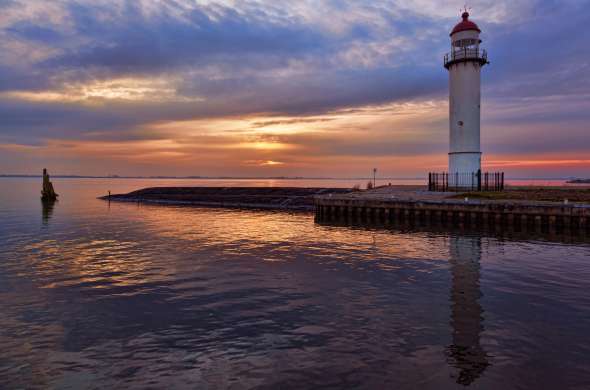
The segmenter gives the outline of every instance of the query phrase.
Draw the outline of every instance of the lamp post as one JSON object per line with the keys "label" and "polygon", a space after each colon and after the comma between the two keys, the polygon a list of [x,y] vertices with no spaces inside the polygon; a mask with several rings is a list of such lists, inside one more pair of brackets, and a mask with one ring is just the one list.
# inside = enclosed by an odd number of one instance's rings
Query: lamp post
{"label": "lamp post", "polygon": [[374,189],[376,186],[376,176],[377,168],[375,168],[374,167],[373,172],[374,177],[373,184]]}

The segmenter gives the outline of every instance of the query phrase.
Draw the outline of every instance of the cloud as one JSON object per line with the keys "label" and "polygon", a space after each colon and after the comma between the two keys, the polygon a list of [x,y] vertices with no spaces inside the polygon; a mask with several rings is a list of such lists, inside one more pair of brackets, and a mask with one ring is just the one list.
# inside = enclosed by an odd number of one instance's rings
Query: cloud
{"label": "cloud", "polygon": [[[8,145],[52,145],[53,140],[91,142],[185,141],[195,135],[190,123],[226,124],[215,130],[227,144],[240,144],[247,133],[261,138],[281,136],[280,141],[299,146],[281,155],[241,156],[241,161],[278,161],[274,168],[286,169],[316,155],[339,157],[434,155],[446,150],[446,107],[428,108],[428,102],[444,102],[447,94],[447,76],[440,59],[449,46],[448,32],[459,17],[455,1],[420,0],[411,4],[396,0],[356,1],[184,1],[120,1],[110,0],[57,2],[0,0],[0,111],[0,143]],[[559,151],[580,153],[588,148],[584,135],[590,115],[587,104],[590,87],[590,53],[580,49],[586,46],[584,31],[589,21],[588,1],[527,0],[518,2],[483,0],[473,2],[473,19],[480,25],[492,64],[483,70],[483,146],[495,154]],[[416,104],[422,111],[401,122],[389,118],[407,115],[409,108],[394,110],[391,105]],[[377,121],[358,119],[363,115],[374,117]]]}

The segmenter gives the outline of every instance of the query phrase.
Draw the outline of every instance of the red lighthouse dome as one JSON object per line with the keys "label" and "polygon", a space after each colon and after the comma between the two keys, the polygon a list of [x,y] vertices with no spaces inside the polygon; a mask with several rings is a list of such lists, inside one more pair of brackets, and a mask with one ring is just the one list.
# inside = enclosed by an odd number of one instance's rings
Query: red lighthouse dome
{"label": "red lighthouse dome", "polygon": [[482,32],[481,31],[477,25],[473,22],[469,20],[469,13],[465,11],[462,15],[463,20],[454,27],[450,35],[452,36],[454,34],[463,31],[474,30],[480,32]]}

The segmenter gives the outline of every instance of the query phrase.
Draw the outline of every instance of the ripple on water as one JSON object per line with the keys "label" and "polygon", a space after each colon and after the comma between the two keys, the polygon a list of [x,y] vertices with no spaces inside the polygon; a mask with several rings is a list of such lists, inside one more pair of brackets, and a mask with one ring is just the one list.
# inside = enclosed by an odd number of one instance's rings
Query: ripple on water
{"label": "ripple on water", "polygon": [[210,388],[460,388],[467,385],[483,388],[583,387],[590,382],[590,341],[585,337],[590,324],[588,246],[500,240],[494,238],[413,231],[318,226],[308,214],[110,204],[65,192],[69,200],[55,206],[49,219],[15,209],[3,212],[14,228],[0,227],[0,347],[0,377],[8,388],[192,388],[206,385]]}

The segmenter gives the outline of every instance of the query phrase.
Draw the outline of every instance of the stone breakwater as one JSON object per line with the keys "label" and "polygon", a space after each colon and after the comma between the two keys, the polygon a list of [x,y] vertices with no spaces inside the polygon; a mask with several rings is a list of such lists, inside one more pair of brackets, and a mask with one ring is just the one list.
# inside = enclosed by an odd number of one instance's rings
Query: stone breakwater
{"label": "stone breakwater", "polygon": [[[501,193],[485,194],[471,193],[459,194],[426,191],[423,186],[386,186],[368,191],[357,191],[339,188],[257,187],[161,187],[147,188],[125,194],[105,196],[100,199],[116,201],[163,204],[189,205],[203,207],[247,208],[258,209],[309,211],[315,211],[317,221],[333,221],[338,220],[386,223],[407,222],[448,226],[493,227],[497,229],[514,229],[518,231],[573,231],[586,236],[590,231],[590,189],[551,189],[515,188]],[[544,201],[539,199],[562,199],[562,201]]]}
{"label": "stone breakwater", "polygon": [[314,197],[328,194],[339,195],[350,193],[351,189],[333,188],[308,188],[286,187],[154,187],[131,192],[127,194],[119,194],[101,197],[100,199],[114,201],[167,204],[190,205],[204,207],[219,207],[264,209],[310,211],[314,211]]}

